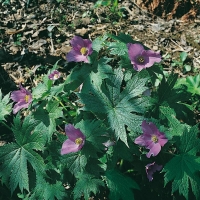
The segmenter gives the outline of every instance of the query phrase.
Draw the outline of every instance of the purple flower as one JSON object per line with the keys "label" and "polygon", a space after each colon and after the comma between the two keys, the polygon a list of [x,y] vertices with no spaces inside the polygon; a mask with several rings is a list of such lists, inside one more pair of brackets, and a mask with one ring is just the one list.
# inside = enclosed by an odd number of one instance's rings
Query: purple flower
{"label": "purple flower", "polygon": [[89,62],[87,56],[92,54],[93,51],[92,46],[92,42],[88,39],[84,39],[78,36],[74,36],[74,38],[70,41],[72,48],[72,50],[68,53],[66,57],[67,57],[67,61],[70,62],[74,61],[75,62],[83,62],[87,63]]}
{"label": "purple flower", "polygon": [[131,64],[133,64],[133,68],[137,71],[141,71],[142,69],[151,67],[155,62],[160,62],[161,60],[161,56],[160,54],[155,52],[151,50],[145,50],[143,46],[140,44],[133,44],[129,43],[127,44],[128,50],[128,54],[131,61]]}
{"label": "purple flower", "polygon": [[69,124],[65,126],[65,132],[68,137],[68,138],[63,144],[61,150],[61,155],[79,151],[83,146],[85,142],[85,137],[81,131],[79,130],[81,129],[75,129],[75,127],[73,125]]}
{"label": "purple flower", "polygon": [[13,109],[13,113],[15,114],[20,110],[23,108],[28,108],[29,105],[32,101],[32,97],[31,93],[20,85],[20,90],[14,91],[11,93],[11,99],[15,102],[17,102],[14,107]]}
{"label": "purple flower", "polygon": [[149,181],[152,181],[153,180],[153,176],[154,172],[159,171],[162,169],[162,165],[158,165],[154,162],[149,164],[148,164],[145,166],[147,175],[147,179],[148,177]]}
{"label": "purple flower", "polygon": [[60,72],[56,70],[55,70],[47,77],[51,80],[58,80],[56,79],[60,78]]}
{"label": "purple flower", "polygon": [[150,158],[151,154],[153,156],[157,156],[161,149],[161,146],[164,146],[168,141],[168,140],[165,136],[165,134],[159,131],[156,126],[152,123],[148,123],[145,121],[143,121],[142,124],[143,135],[140,136],[135,139],[134,143],[145,147],[146,148],[151,150],[147,153],[147,157]]}

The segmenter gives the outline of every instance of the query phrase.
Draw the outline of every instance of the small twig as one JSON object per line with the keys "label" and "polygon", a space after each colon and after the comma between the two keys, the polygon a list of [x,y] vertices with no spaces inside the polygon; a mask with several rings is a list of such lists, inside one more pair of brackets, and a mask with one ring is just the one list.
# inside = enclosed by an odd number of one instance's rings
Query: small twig
{"label": "small twig", "polygon": [[171,41],[177,46],[180,48],[179,50],[175,49],[177,50],[173,50],[173,52],[176,51],[186,51],[182,48],[184,47],[182,47],[177,43],[171,39],[169,40]]}

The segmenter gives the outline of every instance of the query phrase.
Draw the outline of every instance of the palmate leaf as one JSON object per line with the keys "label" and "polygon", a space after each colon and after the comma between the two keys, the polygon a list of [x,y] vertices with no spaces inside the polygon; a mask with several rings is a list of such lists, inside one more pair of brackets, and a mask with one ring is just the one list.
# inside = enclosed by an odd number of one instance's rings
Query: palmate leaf
{"label": "palmate leaf", "polygon": [[104,45],[104,43],[108,36],[106,34],[100,37],[97,37],[92,43],[92,49],[96,51],[97,52],[99,52]]}
{"label": "palmate leaf", "polygon": [[42,101],[44,102],[41,104],[40,104],[36,111],[35,111],[33,115],[36,120],[41,121],[41,122],[45,127],[43,130],[43,134],[45,138],[46,135],[46,137],[50,142],[52,134],[55,132],[56,128],[56,122],[55,120],[63,116],[62,108],[60,106],[59,108],[59,103],[60,102],[51,100],[52,101],[46,102]]}
{"label": "palmate leaf", "polygon": [[77,181],[73,191],[74,195],[74,199],[78,199],[81,198],[82,195],[84,195],[84,199],[89,199],[91,193],[95,194],[99,191],[99,187],[104,185],[103,181],[92,176],[92,175],[84,173],[85,174],[79,173],[77,177],[78,179],[78,181]]}
{"label": "palmate leaf", "polygon": [[43,83],[40,83],[33,89],[32,94],[32,95],[34,99],[38,99],[42,98],[42,97],[47,90],[48,90],[47,86]]}
{"label": "palmate leaf", "polygon": [[55,120],[61,117],[63,117],[63,112],[61,107],[59,107],[59,102],[57,101],[49,101],[46,107],[46,111],[47,110],[49,114],[48,115],[50,120],[49,133],[49,139],[50,139],[53,133],[56,129],[56,122]]}
{"label": "palmate leaf", "polygon": [[[138,100],[138,96],[142,94],[147,88],[144,86],[147,80],[148,76],[145,70],[142,71],[133,76],[127,83],[124,89],[121,92],[121,87],[123,79],[123,73],[120,68],[114,71],[114,75],[110,75],[109,79],[106,79],[105,84],[102,84],[102,87],[101,87],[91,80],[92,84],[88,93],[79,93],[80,101],[84,105],[83,110],[90,111],[101,117],[103,113],[107,115],[108,124],[115,133],[116,138],[119,139],[119,138],[128,146],[127,142],[127,138],[125,126],[127,126],[132,132],[141,131],[140,128],[143,118],[143,116],[138,113]],[[134,103],[135,100],[137,103]],[[144,97],[140,97],[141,99]]]}
{"label": "palmate leaf", "polygon": [[1,121],[5,120],[5,116],[10,114],[12,110],[12,103],[9,103],[10,99],[10,94],[8,94],[3,97],[2,98],[2,93],[0,88],[0,121]]}
{"label": "palmate leaf", "polygon": [[74,67],[70,74],[67,77],[65,82],[65,86],[64,89],[68,91],[77,89],[87,78],[92,69],[90,65],[86,64],[82,64],[84,65]]}
{"label": "palmate leaf", "polygon": [[182,124],[180,122],[176,117],[176,113],[175,112],[172,108],[168,107],[160,106],[160,110],[163,115],[168,119],[169,123],[170,131],[170,135],[171,137],[174,136],[182,135],[183,131],[185,126]]}
{"label": "palmate leaf", "polygon": [[47,181],[42,178],[38,178],[36,182],[36,186],[33,191],[33,192],[29,198],[29,200],[33,200],[37,199],[44,200],[54,200],[56,199],[61,200],[66,198],[67,196],[65,189],[61,181],[56,181],[56,183],[52,184],[48,183]]}
{"label": "palmate leaf", "polygon": [[27,162],[29,162],[35,171],[38,176],[44,173],[45,166],[42,158],[35,150],[43,150],[45,142],[42,136],[41,128],[41,124],[37,125],[38,123],[29,117],[25,118],[23,123],[20,127],[20,117],[18,114],[14,121],[14,125],[12,129],[15,135],[16,143],[11,143],[0,147],[0,177],[2,177],[2,181],[6,183],[9,187],[12,193],[16,188],[19,185],[21,192],[25,189],[29,192],[29,184],[28,175]]}
{"label": "palmate leaf", "polygon": [[61,83],[61,84],[53,86],[50,88],[50,93],[48,97],[49,100],[52,99],[53,96],[58,96],[58,93],[59,95],[62,91],[63,92],[64,87],[64,83]]}
{"label": "palmate leaf", "polygon": [[110,49],[110,54],[115,55],[120,55],[118,56],[124,55],[128,53],[128,50],[126,44],[121,42],[110,42],[112,43],[108,43],[108,49]]}
{"label": "palmate leaf", "polygon": [[108,34],[109,37],[115,40],[125,43],[125,44],[129,43],[133,43],[137,42],[133,40],[131,36],[123,33],[120,33],[120,34],[116,36],[117,35]]}
{"label": "palmate leaf", "polygon": [[132,189],[139,189],[139,187],[137,183],[132,179],[123,175],[117,171],[115,170],[111,170],[106,172],[105,178],[107,186],[108,187],[110,191],[109,198],[111,200],[118,200],[122,199],[123,200],[127,200],[129,199],[134,200],[134,195]]}
{"label": "palmate leaf", "polygon": [[86,79],[84,82],[83,87],[81,91],[84,92],[84,93],[89,91],[91,83],[91,81],[96,83],[95,84],[100,86],[101,85],[103,80],[110,77],[108,76],[111,74],[113,74],[112,67],[108,64],[112,59],[106,57],[102,57],[104,58],[99,59],[97,63],[97,71],[96,69],[94,73],[93,70],[90,74],[90,79]]}
{"label": "palmate leaf", "polygon": [[198,172],[199,174],[200,166],[200,158],[195,156],[195,155],[200,149],[200,139],[197,138],[198,128],[198,126],[194,126],[188,131],[186,127],[181,138],[177,140],[177,145],[176,145],[179,152],[179,155],[177,155],[168,162],[165,166],[162,172],[166,172],[164,176],[164,178],[165,186],[168,182],[172,181],[172,193],[178,190],[180,194],[181,194],[187,199],[188,199],[189,191],[189,186],[191,186],[191,188],[197,199],[199,199],[200,197],[200,193],[198,192],[200,185],[200,178]]}
{"label": "palmate leaf", "polygon": [[62,156],[61,161],[68,169],[72,174],[76,174],[83,171],[84,170],[87,163],[87,159],[85,155],[81,155],[80,153],[73,153],[66,155]]}
{"label": "palmate leaf", "polygon": [[161,105],[166,107],[168,106],[172,108],[173,108],[176,113],[176,117],[180,120],[180,119],[188,123],[191,123],[193,119],[193,115],[194,115],[191,109],[193,109],[188,105],[183,103],[188,101],[190,97],[190,94],[185,91],[184,88],[180,87],[178,88],[174,88],[175,84],[177,80],[178,76],[177,74],[170,74],[170,75],[166,81],[166,78],[164,76],[159,86],[157,93],[153,97],[156,103],[156,109],[159,109]]}

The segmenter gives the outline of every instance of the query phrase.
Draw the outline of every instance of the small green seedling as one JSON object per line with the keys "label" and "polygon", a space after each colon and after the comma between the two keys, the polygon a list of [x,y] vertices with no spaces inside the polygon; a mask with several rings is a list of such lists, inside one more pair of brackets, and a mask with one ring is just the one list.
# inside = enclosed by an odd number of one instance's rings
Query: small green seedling
{"label": "small green seedling", "polygon": [[174,63],[172,63],[172,67],[179,66],[177,67],[183,68],[183,73],[187,73],[188,72],[192,70],[190,69],[192,69],[190,65],[186,64],[185,63],[186,59],[188,55],[186,52],[182,52],[180,55],[180,61],[175,60],[171,61]]}

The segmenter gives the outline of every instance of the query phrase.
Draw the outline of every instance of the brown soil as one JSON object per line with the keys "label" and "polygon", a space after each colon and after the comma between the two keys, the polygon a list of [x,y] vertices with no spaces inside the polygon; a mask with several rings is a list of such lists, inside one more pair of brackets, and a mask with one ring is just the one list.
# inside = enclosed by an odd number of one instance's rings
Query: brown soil
{"label": "brown soil", "polygon": [[[21,0],[11,0],[10,4],[6,4],[7,1],[2,2],[0,9],[0,61],[1,65],[0,70],[1,74],[0,79],[0,86],[5,94],[13,90],[20,82],[30,86],[35,86],[38,82],[42,73],[43,73],[60,59],[59,64],[63,72],[67,71],[65,55],[71,49],[69,42],[74,35],[79,35],[85,38],[93,39],[102,34],[109,32],[117,35],[122,32],[131,35],[134,39],[142,42],[147,46],[155,51],[161,51],[164,61],[169,62],[173,59],[179,59],[180,52],[185,51],[189,54],[188,62],[195,70],[199,70],[200,66],[200,16],[197,10],[198,0],[195,4],[185,0],[180,2],[176,0],[172,1],[166,5],[167,0],[154,0],[136,1],[132,0],[120,1],[116,12],[111,12],[109,7],[100,6],[95,8],[95,1],[64,0],[60,2],[55,0],[31,0],[25,2]],[[168,53],[171,58],[165,58]],[[193,13],[191,18],[186,16]],[[184,7],[186,9],[179,10]]]}

